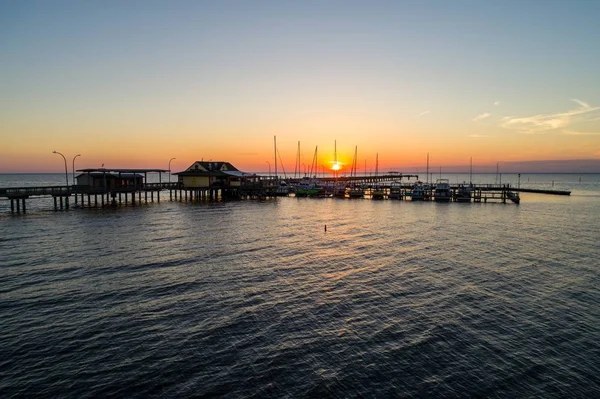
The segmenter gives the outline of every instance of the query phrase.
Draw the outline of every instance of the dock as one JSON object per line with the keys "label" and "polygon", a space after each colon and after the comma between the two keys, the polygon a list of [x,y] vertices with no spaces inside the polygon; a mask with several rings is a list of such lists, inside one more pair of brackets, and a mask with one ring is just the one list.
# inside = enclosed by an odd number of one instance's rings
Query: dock
{"label": "dock", "polygon": [[[168,201],[208,201],[238,199],[263,199],[294,195],[294,190],[304,178],[286,178],[248,174],[247,178],[213,181],[202,187],[187,187],[183,178],[176,182],[147,183],[146,179],[149,172],[168,172],[160,169],[90,169],[82,171],[77,184],[66,186],[20,187],[0,188],[0,197],[9,200],[11,213],[25,213],[27,209],[27,200],[38,198],[52,198],[54,211],[67,210],[73,207],[80,208],[93,208],[131,206],[136,206],[143,203],[160,202],[162,193],[168,191]],[[314,177],[310,179],[323,187],[318,197],[333,197],[337,199],[374,198],[389,200],[415,200],[413,189],[418,176],[390,173],[378,176],[326,177]],[[570,191],[521,188],[513,187],[509,184],[470,184],[468,197],[460,197],[459,192],[466,184],[450,184],[451,195],[443,202],[483,202],[520,203],[520,192],[556,195],[570,195]],[[423,197],[418,200],[436,201],[435,185],[426,183]],[[281,184],[284,180],[288,189],[282,191]],[[78,184],[83,181],[89,184]]]}

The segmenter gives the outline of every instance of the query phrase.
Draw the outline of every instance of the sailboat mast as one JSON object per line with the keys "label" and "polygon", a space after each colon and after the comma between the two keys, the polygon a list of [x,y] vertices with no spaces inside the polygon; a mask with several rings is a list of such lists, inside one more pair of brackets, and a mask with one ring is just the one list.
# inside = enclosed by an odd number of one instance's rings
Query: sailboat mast
{"label": "sailboat mast", "polygon": [[352,176],[352,171],[355,179],[357,176],[357,161],[358,163],[357,154],[357,146],[355,146],[355,151],[353,163],[351,174]]}
{"label": "sailboat mast", "polygon": [[[298,141],[297,155],[296,159],[295,172],[295,178],[300,178],[302,174],[300,167],[300,141]],[[298,175],[296,177],[296,173],[297,171]]]}
{"label": "sailboat mast", "polygon": [[316,146],[315,149],[313,160],[312,165],[311,163],[310,175],[313,176],[313,172],[314,170],[314,175],[315,177],[318,173],[318,169],[317,154],[318,146]]}
{"label": "sailboat mast", "polygon": [[470,159],[470,184],[472,184],[472,156]]}
{"label": "sailboat mast", "polygon": [[276,136],[274,136],[274,158],[275,164],[274,162],[275,168],[275,179],[277,180],[278,173],[277,172],[277,149]]}
{"label": "sailboat mast", "polygon": [[338,170],[337,169],[337,142],[338,141],[334,140],[334,165],[335,169],[334,170],[335,178],[337,179]]}
{"label": "sailboat mast", "polygon": [[427,165],[426,169],[427,177],[427,183],[429,183],[429,153],[427,153]]}

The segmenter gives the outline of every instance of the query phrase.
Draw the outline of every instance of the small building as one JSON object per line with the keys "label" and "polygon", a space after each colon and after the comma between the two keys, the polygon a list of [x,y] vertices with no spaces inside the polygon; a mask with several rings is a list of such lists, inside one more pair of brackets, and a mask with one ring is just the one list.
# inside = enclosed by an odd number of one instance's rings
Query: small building
{"label": "small building", "polygon": [[216,189],[227,188],[235,188],[239,187],[246,182],[255,182],[261,179],[255,174],[243,172],[234,167],[231,163],[227,162],[201,161],[196,161],[184,171],[175,173],[178,177],[178,181],[183,188],[212,188]]}
{"label": "small building", "polygon": [[82,173],[80,175],[76,176],[77,186],[82,187],[100,189],[113,190],[123,188],[136,188],[138,189],[142,187],[144,180],[144,175],[136,173],[93,172],[92,172]]}

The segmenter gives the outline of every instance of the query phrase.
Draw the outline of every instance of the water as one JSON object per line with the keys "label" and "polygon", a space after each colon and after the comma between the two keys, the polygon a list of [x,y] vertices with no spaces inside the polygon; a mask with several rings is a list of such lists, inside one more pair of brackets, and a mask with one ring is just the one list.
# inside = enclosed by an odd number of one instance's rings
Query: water
{"label": "water", "polygon": [[[570,198],[522,193],[521,204],[451,204],[356,200],[280,198],[276,200],[194,204],[169,201],[119,209],[76,209],[57,213],[41,199],[28,201],[28,215],[11,216],[5,202],[0,204],[0,387],[3,397],[57,396],[182,397],[196,396],[247,397],[437,397],[441,396],[532,397],[598,397],[600,393],[600,246],[600,175],[532,175],[520,183],[574,190]],[[28,176],[20,180],[51,181],[61,175]],[[13,176],[0,176],[4,188]],[[453,182],[467,176],[445,176]],[[495,175],[486,175],[486,182],[494,182]]]}

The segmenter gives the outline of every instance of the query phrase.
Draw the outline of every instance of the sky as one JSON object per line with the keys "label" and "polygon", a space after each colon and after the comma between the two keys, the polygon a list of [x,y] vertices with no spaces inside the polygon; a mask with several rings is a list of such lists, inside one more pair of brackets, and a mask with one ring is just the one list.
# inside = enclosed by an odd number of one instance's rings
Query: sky
{"label": "sky", "polygon": [[537,165],[570,165],[575,168],[600,167],[600,45],[600,1],[585,0],[485,1],[450,0],[338,1],[232,1],[60,1],[0,0],[0,172],[63,172],[63,153],[71,172],[73,158],[77,155],[75,168],[167,168],[170,158],[172,171],[182,171],[197,160],[227,161],[244,171],[263,171],[274,167],[274,135],[284,169],[293,173],[300,141],[301,165],[311,165],[316,150],[320,168],[329,168],[336,156],[348,172],[357,148],[358,169],[413,173],[429,160],[431,168],[469,167],[471,159],[475,169],[533,161]]}

